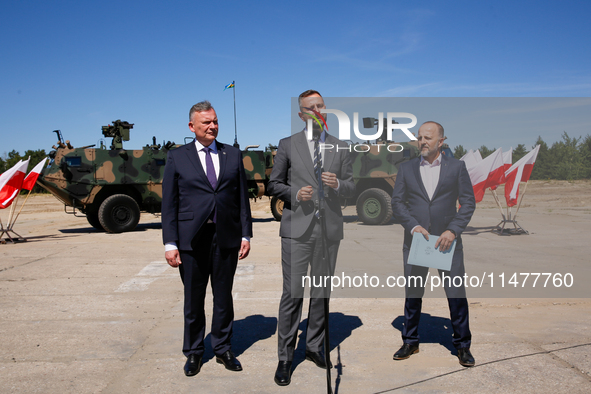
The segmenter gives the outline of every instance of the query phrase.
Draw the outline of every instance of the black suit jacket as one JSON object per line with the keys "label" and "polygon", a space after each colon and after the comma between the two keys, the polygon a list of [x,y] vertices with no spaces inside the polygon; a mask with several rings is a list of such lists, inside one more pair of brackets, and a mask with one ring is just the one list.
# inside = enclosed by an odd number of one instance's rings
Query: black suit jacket
{"label": "black suit jacket", "polygon": [[240,149],[216,141],[220,167],[215,191],[207,178],[206,172],[200,162],[194,141],[169,152],[163,178],[162,213],[163,243],[175,242],[180,250],[192,250],[199,232],[216,207],[216,230],[220,248],[232,248],[239,247],[243,236],[252,236],[252,224],[245,173]]}
{"label": "black suit jacket", "polygon": [[[475,209],[475,200],[472,185],[464,162],[441,154],[441,164],[439,180],[431,200],[429,199],[420,174],[420,156],[401,165],[397,174],[392,199],[393,214],[405,229],[404,248],[410,249],[412,241],[412,236],[410,232],[415,226],[420,225],[432,234],[439,236],[448,229],[455,231],[457,238],[456,250],[462,250],[462,243],[461,234],[469,223]],[[456,211],[456,203],[459,199],[460,209]]]}

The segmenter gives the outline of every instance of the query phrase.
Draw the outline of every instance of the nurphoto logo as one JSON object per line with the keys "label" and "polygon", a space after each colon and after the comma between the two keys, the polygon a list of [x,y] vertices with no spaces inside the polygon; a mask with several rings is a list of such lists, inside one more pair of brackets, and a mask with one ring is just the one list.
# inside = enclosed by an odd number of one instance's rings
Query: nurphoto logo
{"label": "nurphoto logo", "polygon": [[[401,130],[412,142],[418,139],[408,130],[417,125],[417,120],[416,116],[410,113],[402,112],[388,112],[384,122],[381,120],[385,117],[383,112],[379,112],[377,120],[378,129],[376,133],[372,134],[365,134],[360,131],[359,126],[359,117],[358,112],[354,112],[353,127],[354,136],[362,140],[371,140],[380,138],[383,134],[384,124],[386,125],[387,131],[387,141],[393,141],[392,137],[394,130]],[[337,116],[338,124],[338,138],[344,141],[351,140],[351,123],[349,117],[345,112],[335,109],[323,109],[322,111],[327,114],[333,114]],[[321,129],[324,128],[328,129],[324,116],[317,111],[310,109],[314,113],[310,114],[312,119],[307,119],[307,134],[309,139],[312,139],[313,133],[313,123],[316,122]],[[402,146],[398,144],[376,144],[379,150],[381,145],[385,146],[391,152],[398,152],[402,151]],[[370,150],[369,144],[356,144],[352,148],[358,152],[365,152]],[[393,118],[405,118],[410,119],[410,123],[396,123]],[[335,148],[332,144],[322,144],[321,150]],[[352,146],[347,147],[350,151]],[[338,145],[336,149],[339,150]]]}

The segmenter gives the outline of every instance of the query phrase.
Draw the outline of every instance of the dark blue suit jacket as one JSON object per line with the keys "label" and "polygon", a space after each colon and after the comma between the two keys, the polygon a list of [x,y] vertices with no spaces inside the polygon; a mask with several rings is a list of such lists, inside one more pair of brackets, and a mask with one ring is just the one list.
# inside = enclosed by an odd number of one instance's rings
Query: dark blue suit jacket
{"label": "dark blue suit jacket", "polygon": [[[404,247],[410,249],[412,241],[412,236],[410,232],[415,226],[420,225],[432,234],[439,236],[447,229],[453,230],[457,235],[456,250],[462,250],[461,234],[469,223],[475,209],[475,200],[472,185],[464,162],[441,154],[441,164],[439,180],[431,200],[429,199],[420,174],[420,156],[401,165],[397,174],[392,199],[393,212],[396,219],[401,223],[405,230]],[[456,211],[456,203],[459,199],[460,209]]]}
{"label": "dark blue suit jacket", "polygon": [[206,172],[200,162],[194,141],[176,149],[169,151],[163,179],[162,212],[162,230],[164,243],[175,242],[180,250],[193,250],[199,231],[211,216],[216,207],[216,231],[218,235],[217,241],[220,248],[232,248],[239,247],[243,236],[252,236],[252,224],[245,173],[240,150],[229,145],[220,143],[216,141],[220,167],[215,191],[207,178]]}

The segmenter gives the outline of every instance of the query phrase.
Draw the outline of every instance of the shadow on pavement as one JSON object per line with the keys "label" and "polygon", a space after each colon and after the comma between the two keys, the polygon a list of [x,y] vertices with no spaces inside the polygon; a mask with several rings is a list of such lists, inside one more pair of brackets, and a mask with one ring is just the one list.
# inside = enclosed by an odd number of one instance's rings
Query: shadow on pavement
{"label": "shadow on pavement", "polygon": [[[330,335],[329,342],[331,351],[340,346],[352,333],[356,329],[364,325],[358,316],[346,315],[340,312],[335,312],[329,314],[329,331]],[[297,346],[294,352],[293,368],[294,372],[298,365],[305,360],[305,355],[306,343],[305,343],[307,323],[307,318],[300,323],[299,328],[302,331],[299,336]]]}
{"label": "shadow on pavement", "polygon": [[[104,231],[98,230],[92,227],[82,227],[78,228],[64,229],[59,229],[60,232],[66,234],[89,233],[104,233]],[[159,230],[163,228],[160,222],[154,223],[141,223],[137,225],[133,232],[139,232],[154,229]]]}
{"label": "shadow on pavement", "polygon": [[272,222],[276,220],[272,217],[268,218],[252,218],[252,222],[255,223]]}
{"label": "shadow on pavement", "polygon": [[[54,241],[62,239],[66,239],[70,237],[66,235],[62,236],[54,234],[47,234],[49,235],[45,235],[31,236],[24,237],[23,236],[24,240],[19,240],[14,237],[13,238],[17,242],[13,242],[15,243],[32,242],[41,242],[47,240]],[[13,243],[9,238],[5,238],[1,240],[6,242],[6,244],[13,244]]]}
{"label": "shadow on pavement", "polygon": [[477,227],[467,226],[466,230],[461,234],[472,235],[477,235],[483,233],[491,232],[496,226]]}
{"label": "shadow on pavement", "polygon": [[[420,343],[437,343],[448,349],[451,353],[455,354],[456,351],[453,345],[452,338],[453,332],[450,319],[430,315],[422,312],[420,320],[419,329]],[[401,332],[403,327],[404,320],[404,316],[399,316],[392,322],[392,326]],[[399,350],[396,345],[394,351]],[[402,344],[402,340],[400,340],[400,347]]]}
{"label": "shadow on pavement", "polygon": [[[277,317],[266,317],[262,315],[252,315],[243,319],[234,321],[233,328],[232,351],[237,358],[249,348],[257,342],[269,338],[275,333],[277,326]],[[215,357],[211,346],[211,333],[204,338],[205,350],[202,361],[205,363]]]}

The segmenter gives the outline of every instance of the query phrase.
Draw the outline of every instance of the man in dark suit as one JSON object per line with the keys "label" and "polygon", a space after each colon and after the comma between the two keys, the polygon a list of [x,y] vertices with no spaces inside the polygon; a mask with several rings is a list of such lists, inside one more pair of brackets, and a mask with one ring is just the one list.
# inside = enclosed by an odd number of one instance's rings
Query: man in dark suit
{"label": "man in dark suit", "polygon": [[232,146],[217,141],[218,123],[216,112],[208,101],[203,101],[191,107],[189,127],[196,137],[194,141],[169,152],[163,178],[162,217],[163,239],[165,246],[165,257],[170,266],[179,268],[184,288],[184,330],[183,353],[188,357],[184,369],[186,376],[196,375],[200,371],[204,349],[205,318],[204,305],[207,284],[210,278],[213,295],[213,312],[211,330],[211,342],[217,361],[232,371],[241,371],[242,367],[231,351],[232,330],[234,314],[233,310],[232,287],[238,259],[244,259],[249,254],[252,231],[251,216],[246,181],[241,152]]}
{"label": "man in dark suit", "polygon": [[[436,248],[442,251],[448,250],[456,238],[457,241],[450,271],[439,271],[440,275],[463,277],[465,272],[463,258],[463,248],[461,234],[469,223],[475,208],[475,202],[472,185],[464,162],[441,154],[441,147],[444,141],[444,131],[442,126],[435,122],[426,122],[419,128],[418,139],[421,156],[401,165],[397,174],[392,200],[393,214],[405,229],[403,251],[404,270],[407,280],[404,316],[405,320],[402,332],[403,346],[392,356],[396,360],[406,359],[419,351],[419,341],[418,328],[424,291],[423,287],[410,280],[409,276],[421,276],[424,284],[429,268],[407,264],[413,232],[421,233],[427,240],[431,236],[437,236]],[[445,290],[449,306],[453,331],[453,344],[457,349],[460,364],[468,367],[476,364],[470,351],[471,337],[469,326],[468,304],[463,279],[459,287],[452,285],[460,282],[445,280]],[[459,199],[460,209],[456,210],[456,203]]]}
{"label": "man in dark suit", "polygon": [[[333,275],[340,241],[343,237],[343,221],[339,196],[352,196],[354,189],[351,164],[347,144],[330,135],[316,122],[325,107],[323,99],[317,91],[309,90],[299,96],[300,118],[305,122],[314,117],[312,139],[304,130],[280,141],[268,187],[269,194],[285,201],[280,229],[282,252],[283,291],[280,303],[278,323],[278,365],[274,379],[277,384],[282,386],[290,384],[292,362],[302,310],[303,296],[302,277],[307,274],[307,269],[311,265],[311,277]],[[313,361],[318,367],[326,369],[327,365],[321,350],[324,338],[324,298],[329,296],[325,289],[312,289],[310,301],[306,340],[306,359]],[[320,258],[323,238],[319,216],[319,192],[325,193],[324,215],[326,226],[325,239],[329,257],[322,263]],[[323,185],[319,185],[320,175]]]}

